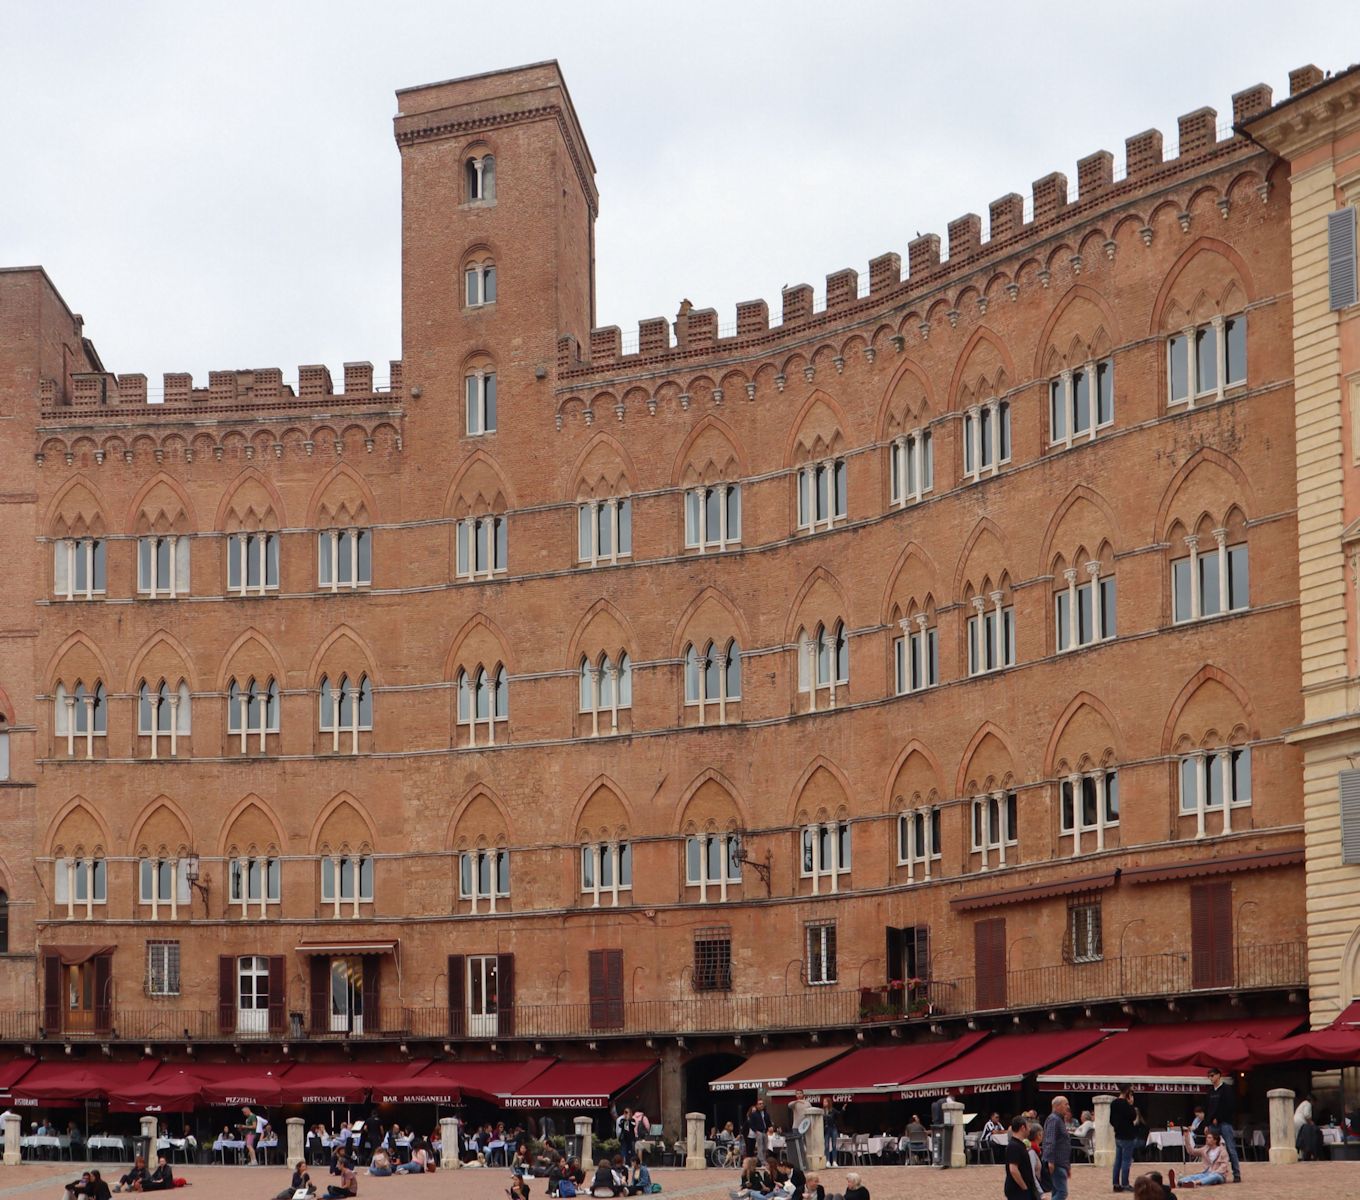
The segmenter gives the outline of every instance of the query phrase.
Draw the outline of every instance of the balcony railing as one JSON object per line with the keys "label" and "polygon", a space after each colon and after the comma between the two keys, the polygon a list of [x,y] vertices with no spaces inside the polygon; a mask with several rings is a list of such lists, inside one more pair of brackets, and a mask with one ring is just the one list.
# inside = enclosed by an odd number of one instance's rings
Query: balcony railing
{"label": "balcony railing", "polygon": [[304,1014],[290,1013],[272,1028],[257,1020],[224,1030],[217,1010],[111,1009],[106,1029],[44,1029],[41,1012],[0,1011],[0,1041],[229,1041],[474,1041],[743,1034],[803,1030],[822,1030],[966,1016],[979,1012],[1054,1008],[1066,1005],[1307,986],[1306,947],[1301,941],[1268,945],[1242,945],[1206,959],[1187,951],[1094,960],[1012,970],[1000,977],[917,980],[853,990],[829,987],[775,995],[711,993],[676,999],[515,1005],[499,1014],[452,1019],[447,1007],[384,1007],[375,1015],[366,1013],[359,1028],[313,1028]]}

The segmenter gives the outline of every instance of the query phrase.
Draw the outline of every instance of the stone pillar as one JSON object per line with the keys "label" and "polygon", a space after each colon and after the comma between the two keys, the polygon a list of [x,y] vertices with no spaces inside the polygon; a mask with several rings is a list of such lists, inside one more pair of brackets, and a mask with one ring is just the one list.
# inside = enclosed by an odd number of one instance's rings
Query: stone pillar
{"label": "stone pillar", "polygon": [[705,1169],[707,1165],[705,1150],[705,1114],[692,1112],[686,1114],[686,1158],[685,1165],[688,1170]]}
{"label": "stone pillar", "polygon": [[287,1121],[287,1157],[284,1165],[290,1166],[305,1159],[305,1146],[304,1123],[303,1119],[299,1117],[289,1117]]}
{"label": "stone pillar", "polygon": [[[1295,1104],[1295,1092],[1290,1089],[1281,1088],[1268,1091],[1270,1141],[1269,1158],[1270,1163],[1296,1163],[1298,1159],[1293,1122],[1293,1115]],[[1245,1150],[1245,1146],[1238,1149]]]}
{"label": "stone pillar", "polygon": [[660,1082],[660,1113],[658,1121],[663,1129],[662,1142],[674,1143],[684,1139],[684,1110],[683,1103],[684,1073],[681,1049],[673,1044],[667,1044],[661,1051]]}
{"label": "stone pillar", "polygon": [[804,1137],[804,1142],[809,1171],[820,1171],[826,1168],[824,1111],[820,1106],[812,1105],[807,1108],[804,1115],[809,1122],[809,1128]]}
{"label": "stone pillar", "polygon": [[574,1118],[574,1127],[576,1136],[581,1139],[581,1166],[589,1173],[594,1163],[593,1142],[593,1121],[590,1116],[579,1115]]}
{"label": "stone pillar", "polygon": [[964,1105],[957,1101],[947,1100],[942,1103],[946,1127],[950,1130],[951,1151],[949,1161],[946,1165],[952,1168],[964,1168],[967,1164],[963,1119]]}
{"label": "stone pillar", "polygon": [[460,1122],[457,1117],[448,1116],[440,1118],[441,1139],[442,1143],[441,1169],[457,1169],[462,1167],[460,1151],[461,1135]]}
{"label": "stone pillar", "polygon": [[22,1119],[19,1114],[7,1111],[4,1115],[4,1148],[3,1161],[5,1165],[17,1165],[21,1162],[20,1147],[20,1141],[22,1128]]}
{"label": "stone pillar", "polygon": [[149,1170],[154,1168],[157,1151],[158,1129],[157,1117],[152,1116],[142,1116],[140,1120],[141,1135],[148,1139],[147,1165]]}
{"label": "stone pillar", "polygon": [[1115,1097],[1108,1095],[1095,1095],[1094,1100],[1094,1133],[1093,1138],[1094,1156],[1094,1164],[1099,1167],[1112,1167],[1115,1159],[1115,1141],[1110,1120],[1110,1107]]}

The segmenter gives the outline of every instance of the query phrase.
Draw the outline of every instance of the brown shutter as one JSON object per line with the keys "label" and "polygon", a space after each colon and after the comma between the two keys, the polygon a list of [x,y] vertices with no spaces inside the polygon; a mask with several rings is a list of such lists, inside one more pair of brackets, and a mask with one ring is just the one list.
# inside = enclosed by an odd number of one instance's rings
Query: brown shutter
{"label": "brown shutter", "polygon": [[235,1030],[237,997],[236,992],[236,960],[234,956],[224,955],[219,956],[218,989],[218,1017],[219,1033],[229,1033]]}
{"label": "brown shutter", "polygon": [[111,1030],[112,1026],[111,1006],[112,1002],[112,955],[102,954],[95,957],[92,962],[94,977],[94,1024],[97,1033],[105,1033]]}
{"label": "brown shutter", "polygon": [[593,949],[588,952],[589,1008],[591,1029],[607,1029],[607,992],[606,951]]}
{"label": "brown shutter", "polygon": [[515,1033],[514,982],[514,954],[497,954],[497,1036],[502,1037],[513,1037]]}
{"label": "brown shutter", "polygon": [[60,1032],[63,1007],[62,1002],[62,965],[58,954],[46,954],[43,959],[44,973],[43,1018],[44,1031],[49,1035]]}
{"label": "brown shutter", "polygon": [[1227,987],[1233,983],[1232,886],[1229,881],[1191,885],[1190,891],[1192,978],[1192,987],[1197,989]]}
{"label": "brown shutter", "polygon": [[915,975],[922,980],[929,980],[930,973],[929,926],[919,925],[913,928],[915,968]]}
{"label": "brown shutter", "polygon": [[974,927],[975,945],[975,1005],[980,1010],[1006,1008],[1006,944],[1005,917],[977,921]]}
{"label": "brown shutter", "polygon": [[465,999],[466,977],[465,956],[460,954],[448,955],[447,978],[448,996],[449,1036],[455,1038],[465,1037],[466,1023],[466,1003]]}
{"label": "brown shutter", "polygon": [[309,1016],[311,1031],[317,1034],[329,1031],[330,960],[318,955],[310,958]]}
{"label": "brown shutter", "polygon": [[283,956],[270,956],[268,962],[268,1020],[270,1033],[282,1035],[285,1027],[286,993],[285,961]]}
{"label": "brown shutter", "polygon": [[362,982],[363,1028],[366,1035],[378,1032],[382,1029],[380,977],[382,958],[376,955],[366,955],[362,960]]}

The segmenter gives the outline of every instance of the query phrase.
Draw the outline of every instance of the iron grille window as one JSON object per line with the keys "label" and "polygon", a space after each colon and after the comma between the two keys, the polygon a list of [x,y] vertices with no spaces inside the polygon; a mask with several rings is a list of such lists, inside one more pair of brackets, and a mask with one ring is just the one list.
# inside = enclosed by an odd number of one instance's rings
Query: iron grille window
{"label": "iron grille window", "polygon": [[837,961],[836,924],[832,922],[818,922],[805,925],[806,949],[806,982],[811,985],[833,984],[837,982]]}
{"label": "iron grille window", "polygon": [[1102,912],[1099,898],[1074,897],[1068,904],[1068,924],[1067,953],[1068,961],[1078,963],[1101,961],[1103,957],[1102,930]]}
{"label": "iron grille window", "polygon": [[146,975],[146,995],[151,996],[172,996],[180,994],[180,945],[178,941],[149,941],[146,946],[147,952]]}
{"label": "iron grille window", "polygon": [[693,978],[695,991],[730,991],[732,987],[731,964],[731,943],[729,927],[698,928],[694,935],[694,957]]}

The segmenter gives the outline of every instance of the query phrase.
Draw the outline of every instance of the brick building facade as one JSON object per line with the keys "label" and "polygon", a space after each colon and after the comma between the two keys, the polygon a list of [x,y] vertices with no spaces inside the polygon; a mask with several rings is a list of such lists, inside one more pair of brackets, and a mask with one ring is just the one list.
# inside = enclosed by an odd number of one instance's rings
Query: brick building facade
{"label": "brick building facade", "polygon": [[[949,224],[946,258],[933,234],[855,271],[784,290],[777,324],[763,301],[739,304],[733,328],[702,307],[640,323],[636,345],[594,325],[594,165],[556,64],[539,65],[402,91],[395,126],[403,179],[403,348],[382,387],[369,363],[300,368],[295,387],[276,369],[167,376],[157,405],[143,376],[109,373],[41,268],[0,272],[0,533],[11,605],[0,640],[0,706],[9,748],[0,880],[7,897],[8,953],[0,959],[0,1039],[44,1051],[70,1040],[177,1056],[191,1040],[272,1056],[440,1054],[656,1054],[667,1123],[678,1127],[684,1094],[729,1063],[735,1035],[776,1045],[818,1035],[928,1037],[958,1023],[1081,1023],[1111,1012],[1303,1011],[1305,979],[1301,754],[1283,735],[1301,721],[1289,169],[1205,108],[1181,118],[1176,157],[1155,130],[1129,138],[1123,178],[1106,151],[1019,194]],[[1268,87],[1233,97],[1238,123],[1270,108]]]}

